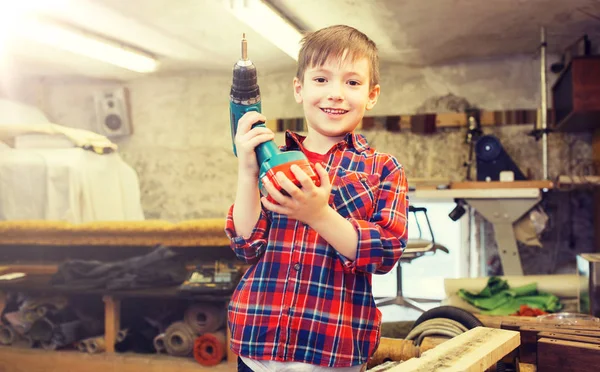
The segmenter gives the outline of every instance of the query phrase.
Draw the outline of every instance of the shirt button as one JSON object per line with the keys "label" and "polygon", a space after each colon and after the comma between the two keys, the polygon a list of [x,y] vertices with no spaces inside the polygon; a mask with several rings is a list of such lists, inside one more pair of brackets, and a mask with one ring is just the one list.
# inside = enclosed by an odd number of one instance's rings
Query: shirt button
{"label": "shirt button", "polygon": [[295,269],[293,270],[300,271],[301,266],[300,263],[296,263],[293,268]]}

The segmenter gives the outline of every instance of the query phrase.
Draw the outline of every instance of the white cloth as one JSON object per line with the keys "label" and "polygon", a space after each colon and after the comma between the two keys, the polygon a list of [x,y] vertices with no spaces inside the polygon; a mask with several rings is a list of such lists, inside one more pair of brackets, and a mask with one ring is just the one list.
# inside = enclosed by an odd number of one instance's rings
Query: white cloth
{"label": "white cloth", "polygon": [[363,371],[363,365],[348,367],[333,368],[331,367],[324,367],[298,362],[281,362],[262,360],[257,360],[240,357],[246,365],[255,372],[358,372]]}
{"label": "white cloth", "polygon": [[0,148],[0,220],[57,220],[75,223],[99,221],[143,220],[144,217],[140,201],[139,181],[136,172],[122,160],[118,153],[101,155],[78,148],[56,149],[22,149]]}

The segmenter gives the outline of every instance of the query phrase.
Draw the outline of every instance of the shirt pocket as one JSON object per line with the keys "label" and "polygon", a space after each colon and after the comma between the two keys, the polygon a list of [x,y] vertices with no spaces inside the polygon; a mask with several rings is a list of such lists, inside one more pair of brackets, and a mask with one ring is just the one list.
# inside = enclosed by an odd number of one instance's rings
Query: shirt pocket
{"label": "shirt pocket", "polygon": [[373,214],[379,191],[379,176],[377,175],[351,171],[340,169],[337,174],[337,181],[332,189],[334,206],[340,215],[346,218],[353,218],[365,220],[369,220]]}

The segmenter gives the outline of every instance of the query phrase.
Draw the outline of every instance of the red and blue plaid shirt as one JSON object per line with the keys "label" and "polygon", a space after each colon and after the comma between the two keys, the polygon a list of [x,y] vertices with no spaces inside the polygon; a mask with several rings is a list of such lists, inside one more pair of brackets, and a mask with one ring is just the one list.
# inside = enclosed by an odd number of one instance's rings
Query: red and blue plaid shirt
{"label": "red and blue plaid shirt", "polygon": [[[372,295],[372,274],[388,273],[400,258],[407,241],[408,187],[403,168],[393,156],[374,151],[362,135],[350,133],[329,152],[326,169],[332,182],[330,205],[341,215],[353,224],[358,234],[357,258],[352,261],[339,253],[307,225],[263,208],[259,221],[247,239],[236,235],[231,206],[225,229],[237,257],[251,265],[236,288],[229,305],[228,320],[231,333],[231,350],[238,355],[258,360],[291,361],[331,367],[346,367],[366,363],[377,347],[380,335],[381,313],[377,308]],[[303,136],[287,131],[286,144],[281,150],[303,150]]]}

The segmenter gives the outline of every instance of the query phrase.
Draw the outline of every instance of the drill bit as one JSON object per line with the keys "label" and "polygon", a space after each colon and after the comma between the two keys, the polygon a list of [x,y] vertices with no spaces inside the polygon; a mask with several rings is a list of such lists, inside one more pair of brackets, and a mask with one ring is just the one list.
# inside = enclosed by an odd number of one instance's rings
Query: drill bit
{"label": "drill bit", "polygon": [[247,34],[243,33],[241,46],[242,46],[242,55],[241,59],[244,61],[246,61],[248,60],[247,53],[247,44],[246,35]]}

